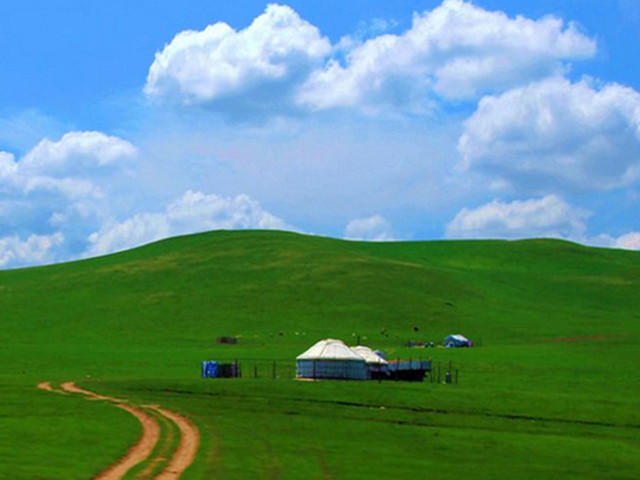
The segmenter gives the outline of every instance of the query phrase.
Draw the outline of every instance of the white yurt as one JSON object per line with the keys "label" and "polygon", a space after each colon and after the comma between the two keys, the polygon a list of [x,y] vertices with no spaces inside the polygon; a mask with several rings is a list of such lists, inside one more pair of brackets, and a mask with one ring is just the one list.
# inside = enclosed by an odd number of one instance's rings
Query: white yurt
{"label": "white yurt", "polygon": [[368,365],[387,365],[388,363],[386,360],[377,354],[370,348],[362,345],[359,345],[355,347],[351,347],[351,350],[358,355],[363,358]]}
{"label": "white yurt", "polygon": [[340,340],[332,339],[326,339],[318,342],[296,358],[297,362],[297,377],[302,378],[352,379],[365,379],[369,378],[369,371],[365,359],[353,351]]}

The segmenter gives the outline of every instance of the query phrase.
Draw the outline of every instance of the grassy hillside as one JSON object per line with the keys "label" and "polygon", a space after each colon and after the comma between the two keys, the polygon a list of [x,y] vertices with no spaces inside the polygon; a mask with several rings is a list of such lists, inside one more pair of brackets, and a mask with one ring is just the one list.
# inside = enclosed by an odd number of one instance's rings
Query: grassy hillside
{"label": "grassy hillside", "polygon": [[[351,242],[286,233],[256,232],[215,232],[172,239],[116,255],[54,266],[0,272],[0,440],[0,479],[89,478],[124,452],[138,431],[134,421],[116,408],[38,391],[33,387],[40,380],[74,381],[103,392],[165,405],[190,416],[203,432],[204,448],[186,478],[419,478],[424,471],[437,478],[453,478],[473,472],[474,478],[636,478],[640,467],[640,372],[640,253],[598,249],[552,240],[372,243]],[[459,385],[338,382],[299,383],[286,379],[200,380],[200,360],[239,358],[249,366],[253,360],[290,360],[320,338],[335,337],[354,343],[356,334],[367,344],[401,357],[429,356],[443,365],[451,360],[460,371]],[[479,342],[478,349],[407,349],[402,346],[409,338],[440,341],[446,334],[460,332]],[[218,335],[241,335],[239,345],[215,345]]]}

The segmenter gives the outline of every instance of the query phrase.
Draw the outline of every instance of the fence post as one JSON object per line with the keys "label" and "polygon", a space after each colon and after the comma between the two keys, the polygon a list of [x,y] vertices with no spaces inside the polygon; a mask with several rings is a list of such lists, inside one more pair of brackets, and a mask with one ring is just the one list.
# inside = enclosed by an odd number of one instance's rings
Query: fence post
{"label": "fence post", "polygon": [[276,377],[276,363],[277,362],[273,361],[272,374],[274,380]]}
{"label": "fence post", "polygon": [[458,384],[458,368],[456,368],[455,371],[455,384]]}
{"label": "fence post", "polygon": [[397,357],[396,362],[396,368],[395,377],[395,381],[398,381],[399,375],[399,357]]}
{"label": "fence post", "polygon": [[254,378],[258,378],[258,369],[256,364],[254,364]]}

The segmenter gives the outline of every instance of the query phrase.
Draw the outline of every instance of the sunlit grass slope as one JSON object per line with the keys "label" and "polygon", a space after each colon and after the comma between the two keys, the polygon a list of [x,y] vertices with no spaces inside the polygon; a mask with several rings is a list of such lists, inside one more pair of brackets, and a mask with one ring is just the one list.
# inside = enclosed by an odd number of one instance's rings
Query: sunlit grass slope
{"label": "sunlit grass slope", "polygon": [[[73,380],[99,391],[166,405],[193,417],[203,433],[203,449],[187,478],[439,478],[455,478],[473,471],[475,478],[636,478],[640,468],[640,282],[640,253],[598,249],[553,240],[371,243],[350,242],[288,233],[254,232],[215,232],[171,239],[119,254],[55,266],[0,272],[0,396],[0,478],[88,478],[123,453],[138,431],[134,421],[115,408],[35,390],[38,380]],[[380,348],[395,357],[431,357],[444,367],[450,360],[460,371],[459,385],[338,382],[301,383],[283,379],[200,380],[199,363],[203,359],[290,360],[320,338],[331,336]],[[440,341],[447,333],[462,333],[479,342],[478,349],[404,349],[407,339]],[[238,345],[216,345],[218,335],[241,335]]]}

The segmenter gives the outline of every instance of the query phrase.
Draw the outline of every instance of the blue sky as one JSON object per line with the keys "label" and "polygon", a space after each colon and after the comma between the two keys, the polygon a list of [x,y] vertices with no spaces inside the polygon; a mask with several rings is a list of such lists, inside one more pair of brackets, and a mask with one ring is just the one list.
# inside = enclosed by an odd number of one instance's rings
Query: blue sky
{"label": "blue sky", "polygon": [[507,1],[339,1],[281,3],[213,1],[26,1],[0,4],[0,268],[58,262],[121,250],[169,236],[211,229],[276,228],[346,238],[374,240],[408,239],[553,237],[612,248],[640,248],[640,8],[639,0]]}

